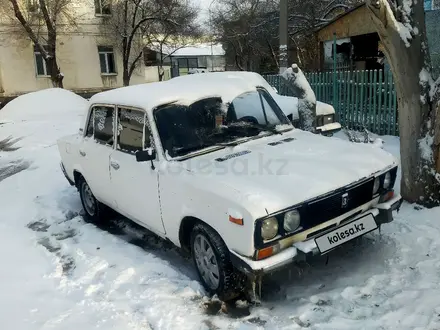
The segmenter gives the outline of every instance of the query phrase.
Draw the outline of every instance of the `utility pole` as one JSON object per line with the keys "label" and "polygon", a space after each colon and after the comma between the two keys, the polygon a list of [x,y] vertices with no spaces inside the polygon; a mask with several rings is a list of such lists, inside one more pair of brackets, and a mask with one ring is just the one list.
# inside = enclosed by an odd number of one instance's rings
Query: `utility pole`
{"label": "utility pole", "polygon": [[[214,69],[214,60],[213,45],[214,33],[212,17],[211,7],[214,3],[217,0],[212,0],[210,4],[208,9],[209,13],[210,34],[211,48],[211,70],[213,73]],[[209,70],[208,67],[207,69]]]}
{"label": "utility pole", "polygon": [[279,52],[279,57],[280,75],[288,68],[288,0],[280,0],[280,11],[279,15],[280,19],[279,26],[280,26],[279,37],[280,41]]}

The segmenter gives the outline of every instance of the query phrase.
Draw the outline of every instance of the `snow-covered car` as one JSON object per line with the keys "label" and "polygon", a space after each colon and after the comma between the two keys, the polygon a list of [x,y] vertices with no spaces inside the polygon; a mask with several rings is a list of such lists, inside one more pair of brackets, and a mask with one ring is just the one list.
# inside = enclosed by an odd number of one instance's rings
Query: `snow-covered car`
{"label": "snow-covered car", "polygon": [[190,69],[188,70],[188,74],[192,74],[207,73],[208,71],[207,69],[203,69],[197,68],[195,69]]}
{"label": "snow-covered car", "polygon": [[[242,71],[227,71],[223,72],[210,73],[211,75],[215,75],[219,78],[239,79],[243,79],[256,85],[264,88],[268,91],[287,117],[291,120],[296,128],[301,128],[299,123],[298,102],[298,98],[290,96],[279,95],[275,87],[271,86],[260,74],[254,72]],[[317,101],[316,110],[316,130],[322,134],[330,136],[341,130],[341,124],[335,121],[335,110],[333,106],[323,102]],[[176,79],[185,79],[185,76],[173,78]]]}
{"label": "snow-covered car", "polygon": [[94,95],[87,109],[84,124],[78,134],[58,139],[58,146],[61,157],[61,167],[68,181],[78,188],[86,216],[93,221],[105,221],[105,208],[111,208],[191,254],[202,283],[207,290],[223,299],[232,298],[242,291],[248,279],[254,280],[310,255],[327,253],[355,238],[366,234],[393,220],[392,211],[401,207],[401,197],[393,191],[397,170],[396,159],[381,149],[368,145],[360,145],[295,129],[267,90],[243,79],[221,79],[207,73],[204,80],[187,78],[184,85],[178,80],[119,88]]}

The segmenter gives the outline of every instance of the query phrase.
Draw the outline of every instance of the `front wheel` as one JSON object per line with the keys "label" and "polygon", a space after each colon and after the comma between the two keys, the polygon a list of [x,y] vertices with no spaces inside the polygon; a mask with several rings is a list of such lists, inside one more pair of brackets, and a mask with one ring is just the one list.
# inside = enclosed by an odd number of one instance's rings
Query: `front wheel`
{"label": "front wheel", "polygon": [[191,249],[193,260],[202,283],[207,291],[212,294],[217,294],[219,298],[225,301],[233,299],[240,295],[243,291],[246,283],[246,279],[245,275],[237,271],[233,266],[229,257],[229,251],[220,236],[211,228],[203,224],[199,224],[194,227],[191,236]]}

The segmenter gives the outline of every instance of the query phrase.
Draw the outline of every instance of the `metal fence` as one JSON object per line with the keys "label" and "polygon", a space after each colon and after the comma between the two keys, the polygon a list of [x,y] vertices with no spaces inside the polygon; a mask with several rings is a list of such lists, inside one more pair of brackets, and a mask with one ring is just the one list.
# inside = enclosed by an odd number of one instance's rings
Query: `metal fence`
{"label": "metal fence", "polygon": [[[398,135],[398,117],[396,93],[393,78],[390,71],[378,70],[366,70],[362,71],[343,71],[308,73],[304,73],[316,95],[317,100],[323,102],[334,105],[338,121],[345,127],[356,130],[368,129],[370,131],[382,135]],[[282,95],[294,96],[282,78],[278,75],[268,75],[264,77],[271,85],[277,88],[278,92]]]}

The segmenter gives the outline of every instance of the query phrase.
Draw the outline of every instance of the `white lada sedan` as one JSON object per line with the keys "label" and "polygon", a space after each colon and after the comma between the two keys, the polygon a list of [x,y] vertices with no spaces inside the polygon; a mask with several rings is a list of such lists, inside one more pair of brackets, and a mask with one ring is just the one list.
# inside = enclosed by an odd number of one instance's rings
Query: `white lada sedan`
{"label": "white lada sedan", "polygon": [[292,263],[309,254],[324,254],[393,220],[392,211],[400,206],[402,198],[393,191],[397,170],[396,160],[383,150],[370,145],[359,145],[295,129],[267,90],[243,79],[219,78],[207,73],[204,80],[187,78],[184,85],[179,80],[146,84],[116,89],[94,95],[85,111],[84,125],[76,135],[62,138],[58,142],[64,174],[69,182],[77,186],[87,218],[97,221],[106,221],[105,210],[111,208],[192,254],[201,281],[207,290],[225,299],[233,298],[242,291],[248,278],[253,279]]}

